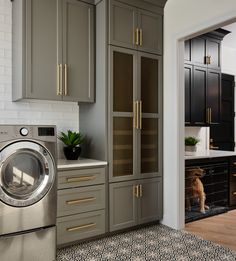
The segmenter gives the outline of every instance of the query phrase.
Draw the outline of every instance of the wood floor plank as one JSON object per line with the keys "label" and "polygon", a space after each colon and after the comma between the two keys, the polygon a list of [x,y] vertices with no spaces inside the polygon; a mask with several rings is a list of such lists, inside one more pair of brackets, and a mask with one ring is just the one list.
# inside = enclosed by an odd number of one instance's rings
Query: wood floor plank
{"label": "wood floor plank", "polygon": [[185,229],[187,231],[191,233],[201,237],[204,239],[211,241],[229,248],[235,251],[236,251],[236,210],[233,210],[226,213],[212,217],[211,217],[186,224]]}

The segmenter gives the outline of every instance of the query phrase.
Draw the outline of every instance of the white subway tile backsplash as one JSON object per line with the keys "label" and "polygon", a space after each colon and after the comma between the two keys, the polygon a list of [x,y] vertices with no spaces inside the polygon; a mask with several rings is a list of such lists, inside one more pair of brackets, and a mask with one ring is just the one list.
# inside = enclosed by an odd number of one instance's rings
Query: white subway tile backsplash
{"label": "white subway tile backsplash", "polygon": [[[79,130],[79,108],[77,103],[68,102],[42,101],[35,100],[29,101],[27,100],[15,102],[11,102],[12,78],[12,67],[11,63],[12,53],[12,46],[11,42],[12,38],[12,32],[11,28],[12,24],[12,3],[8,0],[0,0],[0,124],[29,124],[56,125],[58,132],[70,129],[75,130]],[[58,153],[61,158],[63,156],[61,144],[57,147],[59,148]]]}

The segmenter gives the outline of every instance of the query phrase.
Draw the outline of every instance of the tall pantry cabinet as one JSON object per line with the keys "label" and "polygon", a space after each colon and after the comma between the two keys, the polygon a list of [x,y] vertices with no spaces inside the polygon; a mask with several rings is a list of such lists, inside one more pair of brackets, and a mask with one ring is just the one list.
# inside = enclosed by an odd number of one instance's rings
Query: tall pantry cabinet
{"label": "tall pantry cabinet", "polygon": [[[166,1],[138,0],[121,1],[111,0],[103,0],[96,5],[96,45],[97,49],[96,56],[96,102],[92,107],[87,105],[80,106],[80,125],[90,139],[84,152],[84,156],[92,156],[102,160],[108,160],[108,171],[107,206],[109,210],[107,217],[108,231],[114,231],[162,219],[162,204],[163,200],[162,191],[162,134],[162,86],[163,8]],[[100,144],[100,146],[95,145],[94,140]],[[103,111],[107,117],[104,120]]]}

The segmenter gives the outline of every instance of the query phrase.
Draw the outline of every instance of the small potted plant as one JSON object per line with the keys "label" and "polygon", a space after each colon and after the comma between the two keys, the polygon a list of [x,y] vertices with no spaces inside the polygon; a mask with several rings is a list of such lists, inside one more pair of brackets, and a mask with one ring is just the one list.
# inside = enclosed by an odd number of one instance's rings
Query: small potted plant
{"label": "small potted plant", "polygon": [[185,150],[187,155],[191,155],[195,153],[197,149],[196,145],[200,142],[200,140],[192,136],[188,136],[190,137],[185,137]]}
{"label": "small potted plant", "polygon": [[67,160],[77,160],[79,157],[81,153],[81,149],[80,145],[84,142],[84,138],[82,134],[78,132],[74,132],[70,130],[68,130],[67,133],[61,132],[59,137],[57,138],[60,140],[64,143],[65,147],[63,148],[64,154]]}

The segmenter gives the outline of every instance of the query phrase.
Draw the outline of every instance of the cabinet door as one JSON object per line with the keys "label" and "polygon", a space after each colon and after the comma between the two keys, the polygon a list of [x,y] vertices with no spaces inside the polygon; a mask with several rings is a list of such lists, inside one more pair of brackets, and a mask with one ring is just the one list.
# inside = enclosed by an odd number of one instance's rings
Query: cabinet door
{"label": "cabinet door", "polygon": [[202,66],[206,66],[205,62],[206,52],[206,40],[204,38],[198,37],[197,38],[193,38],[191,41],[192,45],[191,48],[192,46],[191,52],[192,50],[192,63],[196,65]]}
{"label": "cabinet door", "polygon": [[162,218],[162,183],[161,179],[155,178],[157,179],[151,179],[143,180],[139,181],[140,187],[140,196],[138,206],[138,223],[141,224],[153,221],[156,221]]}
{"label": "cabinet door", "polygon": [[221,113],[221,72],[216,70],[212,70],[208,69],[207,80],[207,108],[211,109],[210,110],[210,120],[209,118],[210,124],[215,124],[220,123]]}
{"label": "cabinet door", "polygon": [[109,12],[109,19],[110,17],[109,26],[109,43],[113,45],[129,48],[133,48],[131,49],[137,48],[136,40],[137,18],[137,9],[128,5],[121,3],[117,1],[110,1]]}
{"label": "cabinet door", "polygon": [[162,16],[154,13],[143,10],[139,10],[139,23],[140,37],[140,41],[138,49],[142,51],[148,52],[156,54],[162,54],[162,47],[163,37],[162,39],[163,31],[163,27]]}
{"label": "cabinet door", "polygon": [[210,57],[210,63],[208,64],[208,68],[219,69],[220,69],[221,64],[220,63],[220,41],[212,38],[208,38],[206,41],[206,55]]}
{"label": "cabinet door", "polygon": [[66,67],[63,69],[64,75],[63,79],[64,81],[64,93],[63,100],[69,101],[94,102],[94,6],[77,0],[63,0],[63,60]]}
{"label": "cabinet door", "polygon": [[204,126],[207,125],[206,108],[206,99],[207,73],[207,69],[199,67],[194,67],[194,78],[192,92],[192,123],[196,125],[200,125]]}
{"label": "cabinet door", "polygon": [[58,42],[57,27],[57,0],[48,1],[48,0],[30,0],[26,2],[26,44],[27,48],[25,49],[26,55],[26,83],[23,89],[26,87],[26,93],[22,95],[28,98],[52,100],[61,100],[61,96],[57,96],[57,63],[58,65],[57,56],[57,46]]}
{"label": "cabinet door", "polygon": [[110,221],[110,231],[113,231],[122,229],[130,227],[137,225],[137,199],[134,194],[134,190],[136,185],[137,185],[135,181],[131,181],[129,182],[125,182],[110,184],[109,187],[109,192],[110,198],[109,196],[110,203],[109,201]]}
{"label": "cabinet door", "polygon": [[109,138],[111,160],[112,164],[110,164],[110,180],[116,181],[120,181],[134,179],[137,173],[135,165],[136,157],[136,135],[135,130],[133,127],[133,103],[137,95],[134,86],[136,86],[136,51],[116,47],[112,47],[110,54],[110,89],[110,112],[111,110],[109,125],[111,134]]}
{"label": "cabinet door", "polygon": [[185,53],[184,57],[185,61],[190,62],[191,62],[191,40],[187,40],[186,42],[185,40]]}
{"label": "cabinet door", "polygon": [[161,159],[162,141],[161,139],[162,133],[161,134],[162,119],[162,58],[158,56],[144,53],[139,53],[139,65],[138,74],[140,78],[139,85],[139,94],[142,105],[140,109],[141,125],[139,130],[137,130],[138,134],[138,162],[137,160],[139,177],[151,177],[161,175]]}
{"label": "cabinet door", "polygon": [[191,93],[193,81],[193,67],[190,65],[186,65],[184,66],[185,78],[185,123],[186,125],[190,125],[191,123]]}

